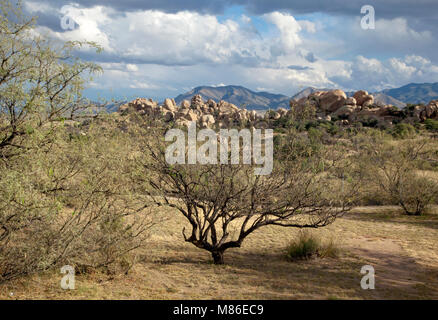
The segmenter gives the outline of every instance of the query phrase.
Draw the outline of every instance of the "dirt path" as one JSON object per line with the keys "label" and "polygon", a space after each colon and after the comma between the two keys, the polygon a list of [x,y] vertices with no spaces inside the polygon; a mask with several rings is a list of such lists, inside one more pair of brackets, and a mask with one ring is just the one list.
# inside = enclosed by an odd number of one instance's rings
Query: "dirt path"
{"label": "dirt path", "polygon": [[[401,245],[390,239],[383,239],[360,236],[350,240],[348,247],[349,252],[359,257],[367,264],[373,266],[375,270],[376,280],[376,289],[373,293],[378,299],[382,298],[386,298],[394,293],[396,289],[401,296],[420,298],[427,293],[429,296],[434,290],[434,283],[425,284],[425,277],[427,277],[430,270],[419,264],[402,249]],[[438,291],[435,291],[435,297],[438,298]]]}

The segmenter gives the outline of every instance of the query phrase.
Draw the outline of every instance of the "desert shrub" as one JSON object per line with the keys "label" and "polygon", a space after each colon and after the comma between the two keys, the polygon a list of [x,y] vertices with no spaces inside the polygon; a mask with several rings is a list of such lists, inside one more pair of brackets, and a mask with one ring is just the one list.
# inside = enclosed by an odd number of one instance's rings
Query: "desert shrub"
{"label": "desert shrub", "polygon": [[316,118],[316,112],[317,110],[316,105],[308,102],[303,106],[299,106],[295,101],[291,100],[290,103],[290,108],[291,110],[290,115],[291,119],[295,122],[300,122]]}
{"label": "desert shrub", "polygon": [[59,135],[54,143],[31,153],[22,155],[7,166],[1,166],[0,191],[0,282],[20,276],[61,265],[86,266],[115,270],[121,261],[129,259],[129,253],[143,244],[153,220],[144,207],[144,202],[136,199],[131,191],[129,174],[130,169],[129,152],[129,142],[115,136],[106,136],[99,132],[91,132],[73,139],[61,129]]}
{"label": "desert shrub", "polygon": [[403,112],[401,109],[395,106],[391,106],[391,107],[387,109],[389,115],[392,116],[397,117],[401,117]]}
{"label": "desert shrub", "polygon": [[80,47],[85,45],[93,47],[94,43],[68,42],[61,45],[52,43],[38,36],[34,29],[35,19],[24,16],[21,12],[21,7],[10,3],[5,0],[0,0],[0,58],[2,62],[1,69],[0,90],[0,156],[5,159],[9,159],[24,150],[28,150],[50,142],[52,132],[49,127],[74,117],[89,107],[88,103],[83,99],[81,94],[88,77],[101,71],[100,67],[92,63],[82,61],[76,58],[73,53]]}
{"label": "desert shrub", "polygon": [[[342,156],[332,147],[328,148],[316,138],[292,131],[287,135],[277,139],[273,158],[275,163],[269,175],[257,175],[254,166],[249,164],[209,164],[198,166],[179,164],[170,165],[166,159],[166,143],[158,139],[145,144],[141,149],[149,151],[144,156],[138,171],[136,184],[140,192],[153,198],[157,206],[168,206],[186,218],[190,224],[190,229],[182,232],[184,240],[203,250],[210,252],[215,264],[223,264],[225,250],[241,247],[246,238],[255,231],[269,225],[274,225],[292,228],[319,228],[331,224],[337,216],[349,210],[352,199],[356,194],[357,185],[346,180],[344,189],[334,182],[335,167],[341,167],[345,171],[349,171],[349,163],[344,161]],[[152,136],[165,136],[158,132]]]}
{"label": "desert shrub", "polygon": [[332,258],[336,258],[340,255],[341,251],[341,250],[335,240],[331,239],[324,243],[320,251],[320,257],[324,257],[323,258],[327,257]]}
{"label": "desert shrub", "polygon": [[303,123],[304,127],[302,131],[308,131],[309,133],[313,132],[313,134],[317,131],[321,132],[322,135],[325,132],[333,136],[339,133],[340,131],[340,127],[334,123],[329,121],[321,120],[310,120],[312,121],[307,121]]}
{"label": "desert shrub", "polygon": [[393,124],[396,125],[400,123],[401,123],[402,119],[400,118],[394,118],[392,121]]}
{"label": "desert shrub", "polygon": [[427,130],[433,132],[438,132],[438,120],[428,119],[424,121],[424,123]]}
{"label": "desert shrub", "polygon": [[[306,135],[299,135],[295,132],[291,132],[287,135],[278,136],[274,137],[274,158],[280,159],[285,158],[293,161],[301,159],[300,155],[303,155],[307,157],[311,157],[321,152],[324,147],[321,140],[322,134],[319,130],[313,129]],[[294,135],[293,142],[293,146],[290,145],[291,135]]]}
{"label": "desert shrub", "polygon": [[[87,141],[69,142],[66,146],[70,151],[69,159],[73,157],[77,174],[65,182],[68,186],[58,196],[69,200],[69,211],[75,213],[68,219],[70,227],[80,230],[80,236],[72,236],[68,254],[63,260],[70,260],[74,263],[106,268],[119,262],[135,249],[144,244],[153,221],[144,199],[135,196],[130,176],[135,164],[132,154],[134,152],[130,137],[122,134],[116,130],[107,130],[105,126],[114,127],[113,123],[101,123],[87,130]],[[68,159],[62,157],[58,163],[69,163]],[[84,224],[84,220],[90,223]]]}
{"label": "desert shrub", "polygon": [[427,146],[431,143],[427,140],[421,141],[415,140],[413,141],[409,140],[396,143],[377,139],[362,143],[362,151],[357,162],[366,178],[364,188],[374,190],[376,199],[384,198],[385,201],[396,204],[401,206],[407,215],[421,215],[430,204],[436,203],[438,192],[438,182],[426,174],[418,172],[418,167],[422,162],[427,161],[432,157],[433,147]]}
{"label": "desert shrub", "polygon": [[341,129],[339,126],[332,122],[326,121],[320,123],[320,127],[322,128],[328,133],[333,136],[339,133]]}
{"label": "desert shrub", "polygon": [[308,134],[309,138],[313,141],[321,141],[321,140],[324,135],[324,131],[322,130],[318,127],[310,127],[308,130]]}
{"label": "desert shrub", "polygon": [[398,187],[393,192],[398,192],[396,198],[403,209],[408,215],[420,215],[424,213],[426,208],[431,204],[437,203],[438,197],[438,182],[431,178],[423,174],[418,174],[414,172],[409,172],[400,179]]}
{"label": "desert shrub", "polygon": [[273,126],[275,130],[283,129],[292,127],[294,124],[294,123],[291,117],[287,115],[285,115],[276,120],[273,121]]}
{"label": "desert shrub", "polygon": [[369,119],[364,119],[360,121],[364,127],[376,128],[378,125],[378,120],[374,118],[367,118]]}
{"label": "desert shrub", "polygon": [[392,129],[390,131],[391,133],[394,137],[404,139],[413,137],[416,133],[416,129],[411,124],[405,123],[399,123],[395,125],[394,125]]}
{"label": "desert shrub", "polygon": [[306,121],[304,124],[306,132],[307,131],[308,131],[313,128],[318,128],[319,125],[318,121],[314,120],[309,120],[311,121]]}
{"label": "desert shrub", "polygon": [[85,116],[96,118],[97,113],[84,113],[91,105],[81,97],[87,76],[101,70],[96,64],[80,61],[73,54],[78,47],[87,44],[78,42],[53,46],[34,32],[34,19],[22,16],[20,5],[16,6],[5,0],[0,0],[0,57],[2,61],[0,90],[0,282],[63,264],[90,265],[97,267],[108,267],[140,245],[144,239],[150,223],[144,203],[138,204],[132,193],[128,177],[130,172],[130,144],[119,132],[112,130],[112,135],[100,125],[100,131],[93,131],[90,124],[97,122],[89,120],[86,132],[82,132],[79,124],[68,126],[66,120],[73,121]]}
{"label": "desert shrub", "polygon": [[406,111],[412,112],[414,111],[416,106],[424,107],[425,106],[424,103],[407,103],[405,108],[403,109]]}
{"label": "desert shrub", "polygon": [[306,232],[300,232],[298,238],[294,240],[289,244],[287,248],[286,257],[291,260],[302,259],[309,259],[318,255],[321,245],[319,240],[311,234]]}
{"label": "desert shrub", "polygon": [[316,257],[324,258],[325,257],[330,257],[334,258],[338,256],[339,252],[339,249],[333,240],[331,240],[325,244],[322,243],[320,239],[311,233],[305,231],[301,231],[296,239],[295,239],[287,246],[286,251],[286,255],[287,259],[292,261],[300,259],[310,259]]}

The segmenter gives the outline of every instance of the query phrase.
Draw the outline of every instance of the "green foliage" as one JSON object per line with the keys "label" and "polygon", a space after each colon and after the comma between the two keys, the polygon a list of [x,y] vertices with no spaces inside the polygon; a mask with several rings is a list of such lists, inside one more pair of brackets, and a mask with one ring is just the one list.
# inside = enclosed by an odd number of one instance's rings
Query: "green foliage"
{"label": "green foliage", "polygon": [[[294,125],[293,119],[289,116],[282,116],[282,117],[278,119],[273,121],[273,124],[274,130],[285,129],[293,127]],[[282,130],[281,130],[281,131],[285,132]]]}
{"label": "green foliage", "polygon": [[139,202],[133,195],[129,178],[132,162],[128,156],[132,150],[126,136],[112,126],[108,131],[103,120],[99,124],[99,131],[92,126],[66,122],[84,115],[90,106],[82,97],[82,90],[87,80],[85,76],[101,71],[97,65],[79,60],[73,54],[78,47],[93,43],[70,42],[57,46],[34,34],[34,19],[28,19],[21,14],[21,8],[6,1],[0,1],[0,160],[0,282],[63,264],[82,265],[108,268],[141,244],[151,223],[144,209],[144,201]]}
{"label": "green foliage", "polygon": [[316,107],[315,105],[310,103],[305,103],[307,104],[303,106],[299,106],[293,101],[290,102],[291,114],[290,112],[291,119],[295,122],[300,122],[315,118],[316,116]]}
{"label": "green foliage", "polygon": [[287,248],[286,256],[289,260],[304,259],[309,259],[318,255],[321,246],[320,241],[309,233],[301,232],[298,238],[290,243]]}
{"label": "green foliage", "polygon": [[380,204],[388,204],[387,202],[401,206],[407,215],[421,215],[429,205],[437,203],[438,187],[438,182],[433,176],[419,170],[420,166],[425,167],[427,163],[436,163],[436,146],[433,141],[425,140],[420,140],[390,141],[374,136],[367,141],[365,138],[361,143],[359,147],[361,151],[359,157],[356,162],[362,171],[365,178],[365,182],[361,192],[365,198],[372,199]]}
{"label": "green foliage", "polygon": [[307,136],[303,135],[298,135],[295,131],[284,135],[274,137],[274,159],[278,159],[280,161],[287,160],[291,161],[295,161],[307,159],[311,159],[313,157],[317,157],[323,152],[324,148],[321,140],[322,136],[322,132],[316,129],[310,131]]}
{"label": "green foliage", "polygon": [[411,138],[416,135],[416,131],[415,127],[410,124],[406,123],[399,123],[395,125],[394,125],[392,129],[390,131],[391,133],[394,137],[404,139]]}
{"label": "green foliage", "polygon": [[339,133],[341,129],[341,128],[334,123],[329,121],[325,121],[320,123],[320,128],[322,128],[328,133],[333,136]]}
{"label": "green foliage", "polygon": [[427,130],[433,132],[438,132],[438,120],[428,119],[424,121],[424,123]]}
{"label": "green foliage", "polygon": [[367,118],[369,119],[364,119],[361,121],[360,121],[364,127],[368,127],[375,128],[378,126],[378,120],[374,118]]}
{"label": "green foliage", "polygon": [[294,240],[287,246],[286,251],[286,255],[287,259],[292,261],[302,259],[309,259],[317,257],[323,258],[328,257],[334,258],[338,256],[339,252],[339,248],[338,248],[333,240],[329,241],[327,244],[323,244],[320,239],[313,235],[311,232],[301,231],[298,236],[298,238]]}
{"label": "green foliage", "polygon": [[399,196],[399,202],[406,214],[419,216],[423,214],[425,210],[430,204],[437,203],[438,199],[438,182],[434,179],[423,174],[420,175],[410,171],[400,182],[403,186],[398,188]]}
{"label": "green foliage", "polygon": [[101,68],[93,63],[81,61],[73,54],[75,50],[83,46],[91,46],[101,50],[92,42],[67,42],[61,46],[36,35],[34,31],[35,19],[26,17],[22,14],[20,5],[13,5],[9,1],[3,0],[0,3],[0,59],[1,63],[0,76],[0,155],[7,158],[26,148],[33,147],[28,144],[30,135],[35,136],[39,135],[39,139],[31,140],[35,143],[46,143],[50,136],[50,130],[45,130],[49,124],[71,118],[79,113],[87,107],[82,96],[82,91],[86,82],[85,76],[91,76],[101,71]]}
{"label": "green foliage", "polygon": [[321,120],[310,120],[312,121],[307,121],[303,123],[304,125],[304,129],[309,132],[313,129],[318,129],[328,133],[331,135],[335,135],[339,133],[340,131],[340,127],[335,124],[335,123],[331,121]]}
{"label": "green foliage", "polygon": [[133,162],[127,157],[131,150],[129,142],[122,134],[113,131],[110,136],[100,130],[89,128],[86,134],[88,140],[78,139],[71,139],[61,126],[53,137],[54,143],[30,152],[21,154],[6,166],[0,165],[3,174],[0,178],[0,223],[3,232],[0,232],[0,281],[53,267],[62,264],[83,265],[108,268],[127,256],[132,250],[142,244],[152,220],[144,208],[144,200],[136,198],[132,191],[130,173]]}

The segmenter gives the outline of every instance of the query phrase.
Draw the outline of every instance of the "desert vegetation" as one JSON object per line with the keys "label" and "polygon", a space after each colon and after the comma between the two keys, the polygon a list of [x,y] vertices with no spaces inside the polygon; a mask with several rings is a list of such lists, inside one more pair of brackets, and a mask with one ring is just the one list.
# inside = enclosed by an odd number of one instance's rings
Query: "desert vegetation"
{"label": "desert vegetation", "polygon": [[150,151],[149,156],[142,160],[144,170],[138,171],[139,183],[145,181],[147,185],[143,190],[157,206],[168,206],[177,210],[191,223],[191,229],[188,236],[183,229],[184,240],[212,253],[215,264],[224,264],[223,254],[228,248],[240,248],[245,238],[263,226],[273,225],[283,227],[308,228],[321,228],[331,223],[340,215],[350,209],[358,183],[345,182],[342,189],[335,182],[335,174],[341,172],[349,172],[348,162],[339,161],[340,156],[335,147],[327,148],[320,142],[293,132],[277,140],[275,156],[274,171],[268,175],[255,175],[252,165],[171,165],[165,160],[165,147],[147,145],[142,149]]}
{"label": "desert vegetation", "polygon": [[[1,0],[0,36],[0,298],[10,297],[10,291],[20,298],[334,298],[436,298],[438,266],[436,251],[438,235],[438,161],[437,120],[426,116],[436,111],[425,106],[411,122],[391,123],[379,121],[363,105],[372,105],[371,96],[362,92],[355,98],[363,100],[356,121],[348,109],[357,103],[351,99],[336,116],[318,117],[318,94],[291,104],[291,111],[270,111],[263,118],[223,102],[206,104],[197,96],[192,110],[166,110],[147,100],[137,100],[121,107],[120,112],[106,113],[105,106],[85,100],[81,94],[90,77],[102,71],[99,66],[76,58],[76,50],[84,45],[101,50],[95,43],[53,43],[33,33],[34,19],[23,16],[18,8]],[[226,124],[230,128],[252,128],[255,122],[274,129],[274,165],[271,175],[254,175],[254,164],[187,165],[167,163],[165,133],[170,128],[186,129],[187,116],[197,122],[197,107],[211,114],[201,116],[197,127],[210,127],[217,132]],[[376,296],[360,290],[357,274],[365,263],[376,263],[381,269],[382,289]],[[57,272],[62,265],[72,265],[81,276],[80,291],[66,292],[57,287]],[[325,99],[339,101],[340,92],[320,94]],[[401,111],[385,108],[390,113],[402,118]],[[224,109],[240,119],[231,121]],[[166,100],[167,108],[177,108],[172,101]],[[392,271],[412,263],[416,268],[399,269]],[[307,286],[299,282],[300,277],[313,285]],[[379,264],[393,258],[390,266]]]}
{"label": "desert vegetation", "polygon": [[140,245],[151,222],[143,212],[145,204],[137,205],[131,194],[129,181],[122,176],[130,162],[126,158],[128,144],[116,132],[106,131],[103,126],[89,125],[86,135],[74,126],[68,128],[68,123],[75,119],[96,118],[96,113],[90,110],[92,106],[82,98],[81,94],[86,77],[100,70],[97,65],[79,60],[73,56],[73,48],[93,43],[68,43],[58,47],[31,33],[34,21],[23,17],[17,7],[3,1],[1,5],[2,12],[0,24],[1,32],[0,52],[1,68],[0,91],[0,195],[0,282],[68,263],[77,265],[107,267]]}

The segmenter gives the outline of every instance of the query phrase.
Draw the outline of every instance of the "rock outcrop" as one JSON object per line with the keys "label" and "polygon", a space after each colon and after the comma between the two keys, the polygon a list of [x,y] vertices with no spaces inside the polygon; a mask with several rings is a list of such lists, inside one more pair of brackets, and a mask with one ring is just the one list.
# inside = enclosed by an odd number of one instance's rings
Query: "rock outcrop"
{"label": "rock outcrop", "polygon": [[168,122],[174,122],[178,125],[186,125],[190,122],[195,120],[201,128],[210,128],[214,127],[223,128],[238,126],[252,126],[258,128],[266,128],[275,124],[284,117],[288,117],[294,111],[300,112],[310,107],[315,109],[317,119],[328,121],[337,121],[341,124],[346,125],[359,121],[373,121],[377,123],[390,124],[395,120],[412,121],[424,121],[428,119],[438,119],[438,100],[433,100],[427,105],[418,105],[402,111],[392,105],[381,105],[374,103],[374,97],[366,91],[362,90],[355,92],[353,97],[349,97],[341,90],[332,90],[330,91],[316,91],[298,100],[291,100],[290,109],[280,108],[276,110],[270,110],[263,113],[241,109],[233,104],[222,100],[218,102],[212,100],[204,101],[200,95],[193,96],[191,101],[183,100],[178,108],[174,99],[165,99],[164,103],[160,105],[151,99],[138,98],[120,107],[119,112],[124,113],[135,112],[139,114]]}
{"label": "rock outcrop", "polygon": [[[236,106],[225,101],[216,102],[211,99],[205,102],[200,95],[195,95],[190,102],[186,100],[181,101],[181,106],[177,107],[173,99],[166,99],[162,106],[150,99],[136,99],[120,107],[119,112],[124,113],[135,112],[139,114],[161,119],[166,122],[174,121],[178,125],[188,125],[189,122],[194,121],[198,123],[201,128],[210,128],[216,125],[220,128],[225,128],[232,126],[252,125],[256,127],[260,123],[264,127],[264,116],[259,114],[255,111],[249,111],[245,109],[240,109]],[[282,115],[286,115],[288,111],[282,108],[279,112],[275,112],[274,119],[279,119]]]}
{"label": "rock outcrop", "polygon": [[346,104],[347,98],[346,93],[341,90],[335,90],[331,91],[325,92],[319,96],[319,106],[322,111],[325,111],[331,113],[336,111],[340,108]]}
{"label": "rock outcrop", "polygon": [[301,112],[310,106],[315,107],[319,119],[334,119],[338,118],[343,124],[357,122],[372,121],[387,125],[392,123],[396,119],[399,121],[403,119],[414,122],[421,121],[438,116],[438,106],[437,101],[432,101],[426,106],[416,106],[411,114],[401,110],[391,105],[383,105],[375,103],[373,95],[369,94],[367,91],[361,90],[354,93],[353,97],[347,98],[344,92],[340,90],[334,90],[330,91],[317,91],[312,93],[308,96],[302,98],[297,101],[291,100],[291,108],[297,112]]}
{"label": "rock outcrop", "polygon": [[374,97],[367,92],[368,91],[361,90],[359,91],[357,91],[353,96],[353,97],[356,101],[357,106],[366,107],[364,108],[372,106],[374,103]]}
{"label": "rock outcrop", "polygon": [[419,119],[423,121],[427,119],[438,119],[438,100],[433,100],[426,106],[422,108],[420,106],[420,110]]}

